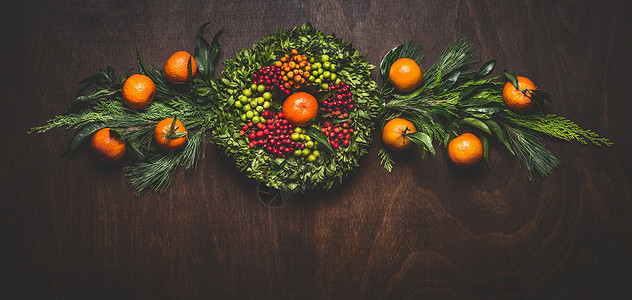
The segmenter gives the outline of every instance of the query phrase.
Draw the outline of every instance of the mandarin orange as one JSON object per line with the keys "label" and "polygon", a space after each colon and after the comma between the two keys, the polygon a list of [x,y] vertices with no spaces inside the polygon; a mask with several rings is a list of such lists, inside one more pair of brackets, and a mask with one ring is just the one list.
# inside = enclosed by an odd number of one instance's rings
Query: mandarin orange
{"label": "mandarin orange", "polygon": [[451,140],[448,146],[448,155],[453,164],[461,168],[466,168],[478,163],[482,159],[484,151],[482,142],[480,140],[477,136],[471,133],[463,133],[463,134]]}
{"label": "mandarin orange", "polygon": [[187,138],[188,133],[184,125],[181,121],[176,119],[174,123],[174,118],[168,118],[163,120],[158,123],[154,130],[154,139],[157,143],[158,147],[166,151],[173,151],[181,149],[186,144]]}
{"label": "mandarin orange", "polygon": [[188,67],[189,59],[191,62],[191,75],[195,76],[197,72],[197,64],[195,60],[188,52],[184,51],[179,51],[175,53],[165,62],[163,70],[166,77],[168,81],[175,84],[184,83],[189,80],[189,71]]}
{"label": "mandarin orange", "polygon": [[110,128],[103,128],[94,134],[91,140],[91,147],[93,151],[97,158],[104,162],[109,163],[113,163],[121,159],[124,155],[126,151],[126,143],[113,136]]}
{"label": "mandarin orange", "polygon": [[303,127],[311,124],[318,114],[318,103],[315,97],[308,93],[304,92],[299,92],[289,96],[283,103],[282,112],[286,119],[294,126]]}
{"label": "mandarin orange", "polygon": [[401,92],[406,93],[410,92],[416,89],[421,85],[423,77],[422,71],[418,64],[412,59],[408,58],[400,58],[393,63],[389,71],[389,79],[396,89]]}
{"label": "mandarin orange", "polygon": [[411,149],[414,145],[406,135],[414,133],[417,131],[414,125],[409,121],[402,118],[396,118],[391,120],[383,127],[382,134],[382,140],[385,146],[391,150],[397,152],[402,152]]}
{"label": "mandarin orange", "polygon": [[144,109],[150,105],[156,94],[156,86],[152,79],[145,75],[139,74],[135,74],[126,79],[122,91],[123,100],[128,106],[139,110]]}
{"label": "mandarin orange", "polygon": [[536,89],[535,85],[532,81],[525,77],[517,76],[517,78],[519,89],[516,89],[514,85],[510,82],[506,83],[503,90],[503,99],[506,105],[512,110],[518,112],[524,112],[529,110],[534,106],[534,102],[531,98],[532,93],[528,90],[534,90]]}

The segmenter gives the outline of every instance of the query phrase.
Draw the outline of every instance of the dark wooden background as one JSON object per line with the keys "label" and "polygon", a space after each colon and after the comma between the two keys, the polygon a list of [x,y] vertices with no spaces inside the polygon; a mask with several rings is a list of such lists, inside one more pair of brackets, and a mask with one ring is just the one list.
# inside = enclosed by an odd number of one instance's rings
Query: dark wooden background
{"label": "dark wooden background", "polygon": [[[18,299],[44,299],[375,298],[627,298],[632,297],[632,227],[630,101],[632,14],[630,1],[405,1],[397,4],[390,1],[307,1],[24,1],[2,1],[0,15],[2,45],[0,55],[0,119],[2,131],[0,181],[0,249],[1,295],[19,294]],[[496,75],[505,69],[530,77],[554,99],[546,110],[566,117],[617,142],[609,149],[551,140],[549,149],[561,158],[563,164],[547,178],[528,183],[517,160],[501,148],[492,149],[490,164],[462,173],[449,168],[441,150],[435,159],[412,154],[401,156],[392,175],[380,167],[377,155],[380,145],[378,134],[357,172],[336,191],[300,196],[282,209],[269,209],[258,202],[253,184],[211,144],[196,170],[179,173],[170,192],[135,197],[119,165],[110,167],[100,164],[85,146],[74,160],[58,159],[73,135],[61,129],[42,135],[26,135],[28,129],[69,108],[83,78],[110,64],[120,73],[136,66],[135,49],[142,51],[146,63],[161,64],[176,50],[193,50],[197,26],[211,20],[207,36],[223,27],[221,61],[233,57],[237,51],[280,29],[293,27],[309,20],[317,28],[352,42],[375,65],[384,54],[407,38],[423,44],[427,69],[445,45],[464,35],[478,46],[481,60],[498,59]]]}

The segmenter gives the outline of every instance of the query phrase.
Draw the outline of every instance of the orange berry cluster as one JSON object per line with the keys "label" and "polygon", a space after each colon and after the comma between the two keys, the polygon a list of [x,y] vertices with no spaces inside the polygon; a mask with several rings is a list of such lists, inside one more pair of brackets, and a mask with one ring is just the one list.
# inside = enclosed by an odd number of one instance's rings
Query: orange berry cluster
{"label": "orange berry cluster", "polygon": [[311,66],[305,55],[299,55],[297,49],[293,49],[288,55],[287,53],[275,62],[275,66],[281,69],[282,80],[280,85],[286,89],[294,88],[297,89],[303,85],[310,76]]}

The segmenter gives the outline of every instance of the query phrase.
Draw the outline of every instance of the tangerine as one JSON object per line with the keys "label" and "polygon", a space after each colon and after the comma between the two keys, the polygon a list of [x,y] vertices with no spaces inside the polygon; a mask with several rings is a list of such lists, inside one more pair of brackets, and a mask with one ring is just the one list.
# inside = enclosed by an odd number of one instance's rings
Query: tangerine
{"label": "tangerine", "polygon": [[528,90],[535,90],[536,88],[533,82],[527,78],[521,76],[517,76],[518,85],[519,89],[516,89],[514,85],[510,82],[506,83],[503,90],[503,99],[506,105],[512,110],[518,112],[524,112],[529,110],[534,106],[534,102],[531,98],[532,93]]}
{"label": "tangerine", "polygon": [[408,150],[413,147],[413,143],[410,140],[407,135],[414,133],[417,131],[414,125],[409,121],[402,118],[395,118],[386,123],[387,124],[383,127],[382,136],[382,140],[385,146],[391,150],[397,152],[402,152]]}
{"label": "tangerine", "polygon": [[451,140],[448,146],[448,155],[453,164],[461,168],[469,167],[477,163],[482,159],[484,151],[482,142],[480,140],[477,136],[471,133],[463,133],[463,134]]}
{"label": "tangerine", "polygon": [[151,78],[145,75],[139,74],[135,74],[126,79],[122,91],[123,101],[130,107],[137,109],[143,109],[149,106],[153,100],[156,94],[156,88],[155,84]]}
{"label": "tangerine", "polygon": [[390,69],[389,74],[389,79],[393,84],[398,91],[406,93],[412,91],[416,89],[421,85],[423,76],[422,70],[419,66],[413,59],[409,58],[400,58],[393,63]]}
{"label": "tangerine", "polygon": [[299,92],[289,96],[283,103],[282,112],[285,117],[293,126],[304,127],[308,125],[316,118],[318,111],[318,103],[315,97],[308,93],[304,92]]}
{"label": "tangerine", "polygon": [[158,147],[166,151],[173,151],[181,149],[186,143],[188,134],[186,129],[183,123],[179,120],[172,118],[168,118],[163,120],[158,123],[154,130],[154,139],[157,143]]}
{"label": "tangerine", "polygon": [[110,128],[103,128],[94,134],[91,140],[91,147],[93,151],[97,158],[104,162],[109,163],[113,163],[121,159],[124,155],[126,150],[126,146],[125,142],[121,141],[111,134]]}
{"label": "tangerine", "polygon": [[164,73],[168,81],[174,84],[183,83],[187,82],[190,78],[189,77],[189,72],[188,67],[189,59],[191,62],[191,72],[192,76],[195,76],[197,72],[197,64],[195,60],[188,52],[184,51],[178,51],[171,56],[164,64]]}

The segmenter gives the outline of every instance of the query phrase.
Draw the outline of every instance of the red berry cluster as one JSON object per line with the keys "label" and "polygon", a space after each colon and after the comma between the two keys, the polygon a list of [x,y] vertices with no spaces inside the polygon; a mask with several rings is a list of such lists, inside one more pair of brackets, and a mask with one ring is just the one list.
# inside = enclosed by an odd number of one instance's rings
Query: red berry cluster
{"label": "red berry cluster", "polygon": [[341,112],[336,114],[337,115],[344,112],[352,111],[354,107],[352,103],[352,95],[350,91],[350,86],[343,82],[341,82],[337,85],[330,85],[330,90],[334,91],[334,94],[326,100],[322,101],[322,109],[329,112],[335,113],[336,111]]}
{"label": "red berry cluster", "polygon": [[278,86],[281,91],[287,95],[290,95],[290,90],[283,86],[282,81],[283,83],[282,69],[273,65],[263,67],[256,71],[253,75],[253,83],[258,84],[262,84],[266,87],[266,91],[273,91],[274,86]]}
{"label": "red berry cluster", "polygon": [[250,122],[242,127],[240,134],[246,135],[250,141],[249,146],[252,148],[257,147],[261,147],[268,153],[284,158],[291,154],[294,150],[306,148],[305,143],[293,141],[290,137],[293,132],[293,127],[282,113],[275,114],[267,110],[263,110],[262,115],[266,119],[266,123],[260,123],[254,124]]}
{"label": "red berry cluster", "polygon": [[342,147],[347,147],[354,131],[350,126],[350,121],[339,123],[333,123],[329,121],[326,121],[322,123],[321,131],[328,139],[331,145],[335,149]]}

